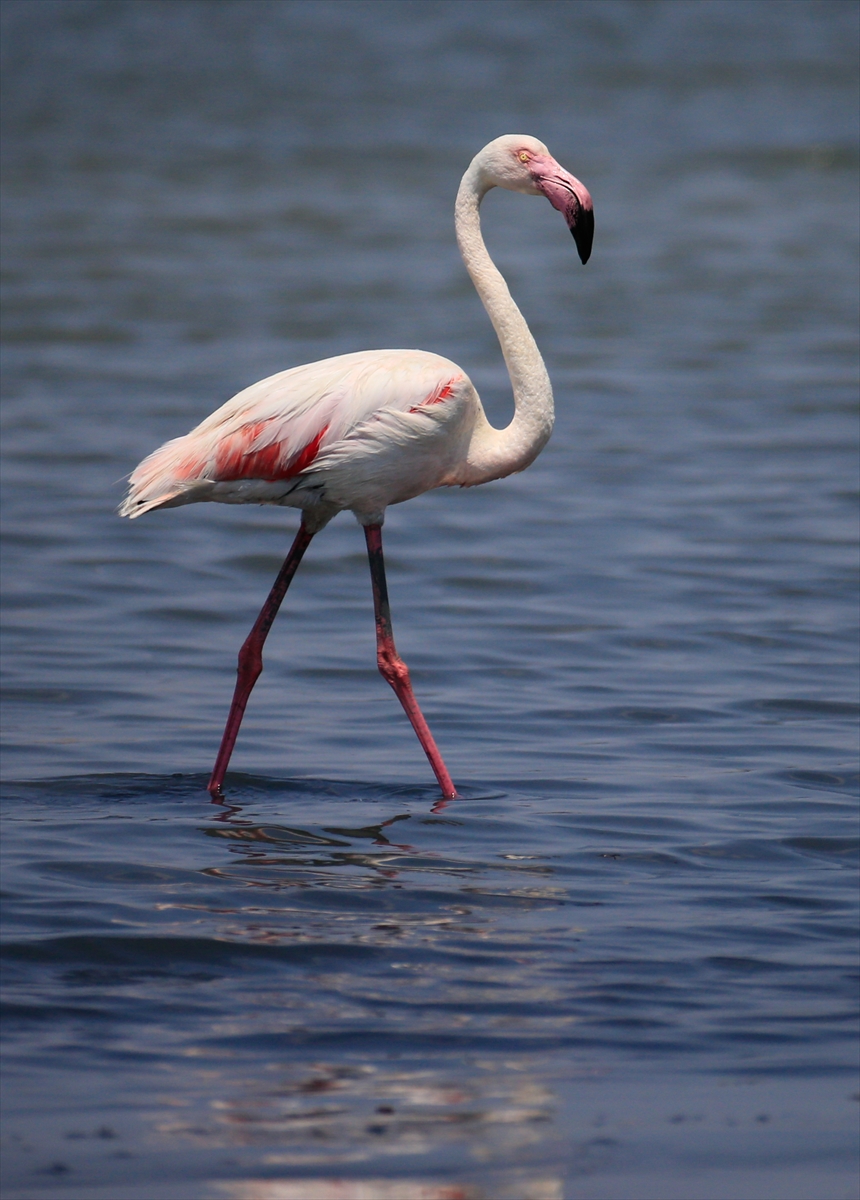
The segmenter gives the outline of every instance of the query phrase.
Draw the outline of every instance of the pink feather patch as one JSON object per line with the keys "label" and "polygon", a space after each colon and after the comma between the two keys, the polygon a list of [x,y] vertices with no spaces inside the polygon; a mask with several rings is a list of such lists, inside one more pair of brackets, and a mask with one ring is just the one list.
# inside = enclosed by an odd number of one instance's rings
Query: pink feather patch
{"label": "pink feather patch", "polygon": [[260,479],[268,481],[286,480],[293,477],[309,466],[317,454],[322,440],[328,430],[327,424],[312,441],[299,451],[285,459],[285,442],[276,442],[255,451],[248,451],[247,446],[253,442],[264,427],[263,423],[256,426],[248,425],[238,434],[225,440],[219,445],[216,463],[211,478],[218,482],[227,482],[243,479]]}
{"label": "pink feather patch", "polygon": [[455,378],[434,390],[428,398],[422,401],[420,405],[410,408],[408,412],[415,412],[422,408],[431,406],[442,402],[452,395],[454,385],[458,380]]}

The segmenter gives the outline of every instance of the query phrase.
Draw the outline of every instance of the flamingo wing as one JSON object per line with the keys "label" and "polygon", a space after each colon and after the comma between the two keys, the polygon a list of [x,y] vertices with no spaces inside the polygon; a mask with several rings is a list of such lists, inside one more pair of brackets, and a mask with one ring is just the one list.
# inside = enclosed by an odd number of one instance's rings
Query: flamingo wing
{"label": "flamingo wing", "polygon": [[266,378],[237,394],[189,433],[166,443],[143,460],[131,475],[129,492],[119,511],[122,516],[137,517],[152,509],[211,498],[212,485],[252,480],[271,483],[288,480],[308,470],[324,451],[341,445],[373,418],[386,414],[396,422],[396,414],[413,414],[445,402],[452,382],[463,378],[462,372],[450,361],[424,351],[366,351],[299,366]]}

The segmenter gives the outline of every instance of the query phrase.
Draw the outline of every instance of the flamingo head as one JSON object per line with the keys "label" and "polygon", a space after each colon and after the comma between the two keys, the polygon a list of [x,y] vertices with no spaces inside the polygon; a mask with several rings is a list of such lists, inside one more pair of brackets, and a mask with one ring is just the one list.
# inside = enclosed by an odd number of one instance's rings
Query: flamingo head
{"label": "flamingo head", "polygon": [[486,189],[496,186],[530,195],[544,195],[556,209],[562,212],[574,238],[581,261],[584,265],[590,257],[594,228],[593,204],[590,194],[582,183],[558,164],[543,144],[536,139],[525,135],[505,135],[490,142],[479,154],[473,162]]}

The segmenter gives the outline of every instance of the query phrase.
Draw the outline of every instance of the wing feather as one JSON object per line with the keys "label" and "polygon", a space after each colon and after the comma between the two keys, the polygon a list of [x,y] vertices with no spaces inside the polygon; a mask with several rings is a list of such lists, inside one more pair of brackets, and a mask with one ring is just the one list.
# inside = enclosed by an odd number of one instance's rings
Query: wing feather
{"label": "wing feather", "polygon": [[[209,484],[244,479],[283,480],[310,469],[326,450],[347,440],[379,412],[410,413],[445,400],[451,381],[463,375],[451,361],[423,351],[381,350],[346,355],[292,368],[260,381],[238,393],[186,435],[170,441],[144,459],[130,477],[130,490],[119,512],[131,517],[170,503]],[[401,422],[392,422],[388,435],[409,436]],[[412,434],[424,423],[418,418]]]}

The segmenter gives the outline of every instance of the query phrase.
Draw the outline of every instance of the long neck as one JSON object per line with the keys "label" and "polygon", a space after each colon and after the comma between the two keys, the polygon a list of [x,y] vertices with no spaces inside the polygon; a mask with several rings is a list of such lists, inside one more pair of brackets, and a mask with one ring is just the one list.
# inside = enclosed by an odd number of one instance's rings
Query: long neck
{"label": "long neck", "polygon": [[503,430],[495,430],[485,419],[476,426],[467,457],[464,481],[470,484],[484,482],[522,470],[534,460],[548,440],[553,427],[554,409],[551,385],[542,357],[526,322],[512,298],[505,280],[490,258],[481,234],[479,206],[487,189],[473,164],[463,177],[455,204],[455,226],[460,251],[467,269],[498,336],[513,388],[515,412],[512,422]]}

